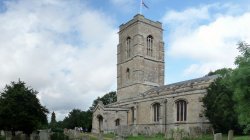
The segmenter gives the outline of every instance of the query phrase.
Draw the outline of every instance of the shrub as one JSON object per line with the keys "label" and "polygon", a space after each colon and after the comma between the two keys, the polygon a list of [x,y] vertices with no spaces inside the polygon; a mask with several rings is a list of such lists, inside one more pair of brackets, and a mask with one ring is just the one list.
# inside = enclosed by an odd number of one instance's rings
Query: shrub
{"label": "shrub", "polygon": [[64,134],[59,132],[56,132],[51,135],[51,140],[69,140],[69,137],[65,135]]}

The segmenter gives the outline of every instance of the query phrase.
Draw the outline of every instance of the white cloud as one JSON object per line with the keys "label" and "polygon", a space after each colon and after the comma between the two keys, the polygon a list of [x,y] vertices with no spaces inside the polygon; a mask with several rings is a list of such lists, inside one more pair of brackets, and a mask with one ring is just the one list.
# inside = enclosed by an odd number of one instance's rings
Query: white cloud
{"label": "white cloud", "polygon": [[12,1],[7,3],[6,7],[6,11],[0,14],[0,78],[1,76],[0,86],[1,90],[7,84],[20,78],[33,88],[39,91],[39,97],[43,105],[47,106],[52,111],[61,112],[61,119],[66,112],[74,108],[87,109],[95,98],[104,94],[114,86],[116,74],[116,46],[118,42],[117,34],[117,30],[114,26],[111,18],[103,13],[89,8],[81,1],[60,1],[56,0],[42,1],[31,1],[25,0],[16,2]]}
{"label": "white cloud", "polygon": [[[167,52],[169,56],[177,58],[184,58],[187,62],[187,60],[194,61],[190,66],[186,68],[183,72],[184,75],[197,75],[201,76],[206,74],[210,71],[225,67],[234,67],[234,59],[238,55],[237,46],[237,42],[242,41],[250,42],[250,11],[245,10],[244,12],[237,13],[228,12],[230,5],[221,5],[215,4],[213,5],[206,6],[195,8],[190,8],[186,10],[179,12],[174,11],[168,12],[164,15],[163,21],[166,26],[170,25],[170,36],[169,43]],[[223,12],[218,10],[219,6],[224,8]],[[233,11],[237,11],[235,6]]]}

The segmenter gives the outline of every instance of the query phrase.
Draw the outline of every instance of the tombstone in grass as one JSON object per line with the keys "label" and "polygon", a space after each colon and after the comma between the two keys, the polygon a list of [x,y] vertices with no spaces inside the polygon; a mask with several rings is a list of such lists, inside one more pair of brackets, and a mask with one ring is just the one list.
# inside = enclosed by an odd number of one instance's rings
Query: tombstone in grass
{"label": "tombstone in grass", "polygon": [[98,140],[103,140],[103,132],[101,132],[100,134],[99,132]]}
{"label": "tombstone in grass", "polygon": [[0,136],[5,136],[5,134],[3,130],[1,130]]}
{"label": "tombstone in grass", "polygon": [[48,130],[41,130],[39,133],[39,140],[50,140],[50,132],[49,134]]}
{"label": "tombstone in grass", "polygon": [[33,132],[30,136],[30,140],[39,140],[39,131],[35,131],[37,132]]}
{"label": "tombstone in grass", "polygon": [[228,133],[228,140],[233,140],[233,130],[229,130]]}
{"label": "tombstone in grass", "polygon": [[12,135],[11,132],[7,131],[5,133],[6,140],[11,140],[12,139]]}
{"label": "tombstone in grass", "polygon": [[215,134],[214,135],[214,140],[222,140],[222,133],[217,133]]}

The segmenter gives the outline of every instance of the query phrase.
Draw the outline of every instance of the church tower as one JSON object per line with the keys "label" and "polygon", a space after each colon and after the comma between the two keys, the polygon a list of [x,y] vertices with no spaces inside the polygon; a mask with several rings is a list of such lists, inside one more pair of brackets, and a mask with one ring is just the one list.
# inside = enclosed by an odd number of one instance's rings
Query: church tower
{"label": "church tower", "polygon": [[128,22],[124,24],[120,25],[119,36],[119,42],[117,50],[117,91],[118,101],[127,99],[132,98],[154,87],[164,85],[164,50],[163,33],[162,24],[159,22],[155,22],[145,18],[143,15],[137,14],[133,19]]}

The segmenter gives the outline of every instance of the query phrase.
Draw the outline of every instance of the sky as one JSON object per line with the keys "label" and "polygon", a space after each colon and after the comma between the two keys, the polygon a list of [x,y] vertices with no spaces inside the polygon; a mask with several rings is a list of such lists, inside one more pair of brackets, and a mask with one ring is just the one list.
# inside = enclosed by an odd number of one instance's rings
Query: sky
{"label": "sky", "polygon": [[[140,0],[0,0],[0,93],[4,89],[5,85],[13,81],[17,81],[19,78],[32,88],[40,92],[37,96],[40,100],[41,104],[47,107],[51,112],[55,110],[57,120],[61,120],[73,109],[87,110],[92,104],[93,100],[111,91],[116,91],[116,52],[118,41],[118,37],[119,25],[128,21],[140,11]],[[168,84],[201,77],[214,70],[226,67],[235,68],[234,59],[239,54],[237,50],[237,45],[239,41],[244,41],[250,43],[250,0],[156,0],[143,0],[148,8],[143,7],[141,12],[145,17],[154,21],[160,21],[164,27],[165,57],[165,84]]]}

